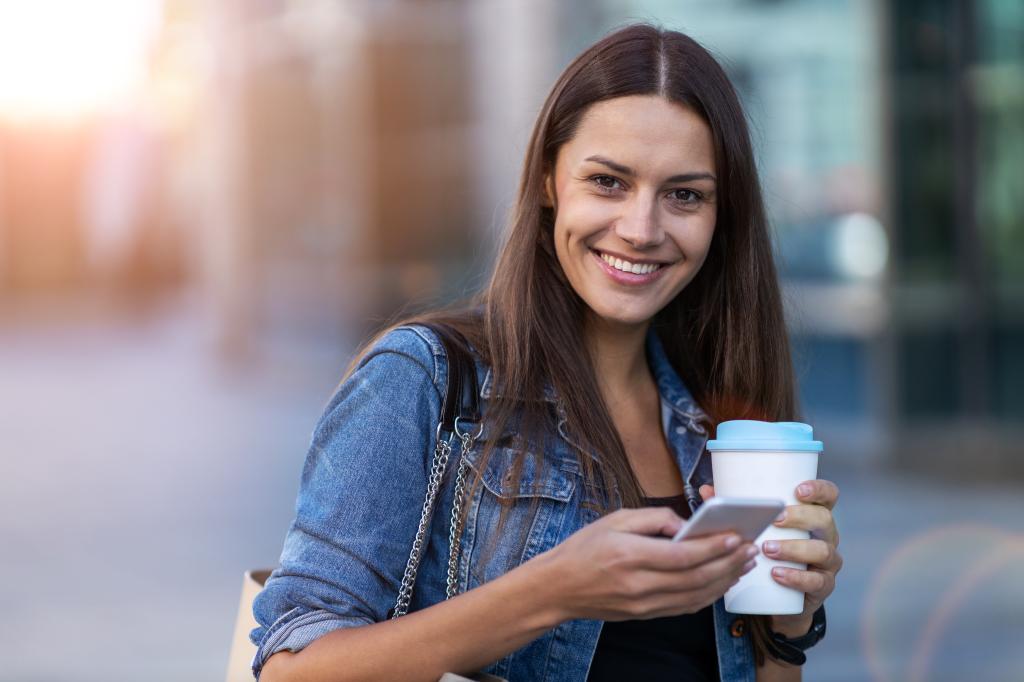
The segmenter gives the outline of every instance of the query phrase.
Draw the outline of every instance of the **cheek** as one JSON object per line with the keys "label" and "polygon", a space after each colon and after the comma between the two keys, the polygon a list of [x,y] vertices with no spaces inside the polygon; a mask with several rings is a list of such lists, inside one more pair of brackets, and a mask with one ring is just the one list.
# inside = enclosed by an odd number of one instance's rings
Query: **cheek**
{"label": "cheek", "polygon": [[556,238],[561,237],[563,241],[570,241],[574,239],[585,239],[613,223],[616,216],[616,210],[613,203],[596,199],[586,195],[567,193],[559,207],[556,223]]}
{"label": "cheek", "polygon": [[555,255],[562,272],[571,282],[574,278],[575,267],[570,256],[570,250],[571,232],[567,227],[563,220],[563,216],[559,215],[556,219],[553,236]]}
{"label": "cheek", "polygon": [[568,272],[578,267],[577,259],[593,236],[604,230],[611,221],[611,216],[607,208],[602,206],[597,202],[578,202],[565,201],[559,208],[554,227],[554,244],[557,257],[564,271]]}
{"label": "cheek", "polygon": [[702,262],[708,253],[715,229],[715,215],[709,216],[696,216],[681,228],[677,241],[686,258],[693,261]]}

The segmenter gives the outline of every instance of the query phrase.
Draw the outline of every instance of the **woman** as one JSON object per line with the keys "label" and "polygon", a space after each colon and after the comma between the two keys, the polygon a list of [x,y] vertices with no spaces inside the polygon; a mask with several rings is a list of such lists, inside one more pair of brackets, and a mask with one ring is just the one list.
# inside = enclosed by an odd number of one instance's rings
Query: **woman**
{"label": "woman", "polygon": [[[306,460],[294,520],[286,538],[281,564],[255,602],[254,671],[265,680],[436,679],[445,671],[486,671],[514,680],[658,679],[799,680],[800,669],[775,659],[766,647],[771,631],[792,639],[809,632],[812,616],[831,591],[841,563],[831,511],[839,491],[828,481],[809,481],[778,525],[812,530],[812,540],[782,542],[769,556],[809,564],[807,571],[783,570],[775,580],[806,593],[804,613],[795,616],[753,617],[725,613],[721,596],[753,565],[758,549],[729,533],[675,543],[666,542],[704,498],[714,494],[704,442],[717,423],[729,419],[791,420],[797,417],[788,343],[752,151],[741,107],[723,70],[702,47],[681,34],[638,23],[606,36],[571,63],[550,92],[533,131],[510,231],[489,284],[472,306],[413,318],[378,335],[360,354],[319,420]],[[448,366],[439,338],[421,322],[445,322],[463,333],[475,354],[483,414],[481,435],[467,456],[469,476],[459,524],[458,596],[445,600],[452,484],[442,487],[408,616],[389,620],[420,514]]]}

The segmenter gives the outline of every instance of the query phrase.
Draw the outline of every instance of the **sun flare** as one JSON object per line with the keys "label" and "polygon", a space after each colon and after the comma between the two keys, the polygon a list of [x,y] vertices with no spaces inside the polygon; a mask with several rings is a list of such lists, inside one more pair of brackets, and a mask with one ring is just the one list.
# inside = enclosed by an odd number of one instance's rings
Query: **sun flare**
{"label": "sun flare", "polygon": [[145,78],[147,70],[147,51],[159,23],[162,7],[158,0],[0,0],[0,117],[21,120],[59,120],[74,119],[114,106]]}

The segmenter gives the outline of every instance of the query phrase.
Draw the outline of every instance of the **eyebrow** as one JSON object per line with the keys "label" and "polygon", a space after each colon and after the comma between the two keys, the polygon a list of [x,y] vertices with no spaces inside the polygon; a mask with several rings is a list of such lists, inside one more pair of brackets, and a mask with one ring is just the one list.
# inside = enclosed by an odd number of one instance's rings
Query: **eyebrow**
{"label": "eyebrow", "polygon": [[[600,155],[596,155],[585,158],[585,161],[592,161],[603,165],[617,172],[630,177],[635,177],[637,174],[634,170]],[[706,179],[715,182],[715,177],[711,174],[707,172],[694,172],[675,175],[665,179],[665,183],[684,182]]]}

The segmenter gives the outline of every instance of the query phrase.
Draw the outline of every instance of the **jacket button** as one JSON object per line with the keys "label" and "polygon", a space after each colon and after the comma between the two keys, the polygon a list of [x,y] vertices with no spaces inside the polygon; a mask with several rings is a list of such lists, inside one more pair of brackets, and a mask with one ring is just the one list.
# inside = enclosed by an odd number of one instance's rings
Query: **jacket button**
{"label": "jacket button", "polygon": [[733,621],[730,631],[733,637],[737,637],[738,638],[743,636],[745,631],[745,622],[742,618],[738,618]]}

